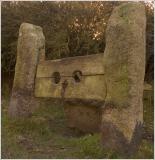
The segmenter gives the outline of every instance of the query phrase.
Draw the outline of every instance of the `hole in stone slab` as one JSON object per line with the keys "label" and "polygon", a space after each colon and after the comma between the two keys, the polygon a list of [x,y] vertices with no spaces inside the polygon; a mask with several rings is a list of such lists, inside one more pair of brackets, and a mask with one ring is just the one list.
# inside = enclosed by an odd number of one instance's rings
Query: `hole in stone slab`
{"label": "hole in stone slab", "polygon": [[80,71],[74,71],[73,73],[73,77],[75,81],[76,82],[80,82],[82,78],[82,72]]}
{"label": "hole in stone slab", "polygon": [[60,82],[61,77],[59,72],[54,72],[52,78],[53,76],[53,81],[56,85],[57,84]]}

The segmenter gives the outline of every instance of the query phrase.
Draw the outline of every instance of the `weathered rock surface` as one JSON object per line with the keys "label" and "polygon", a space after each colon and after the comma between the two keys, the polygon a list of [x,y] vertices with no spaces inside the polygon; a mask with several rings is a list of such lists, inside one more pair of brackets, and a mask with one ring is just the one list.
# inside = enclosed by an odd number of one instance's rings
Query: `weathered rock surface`
{"label": "weathered rock surface", "polygon": [[100,132],[101,130],[101,122],[102,114],[101,110],[102,108],[98,106],[98,107],[87,105],[78,104],[80,105],[73,105],[65,104],[64,106],[64,110],[67,122],[68,127],[73,128],[79,129],[80,130],[85,133],[93,133]]}
{"label": "weathered rock surface", "polygon": [[9,115],[14,117],[21,116],[28,116],[36,105],[36,101],[34,97],[34,84],[37,66],[39,60],[39,56],[44,57],[45,38],[44,37],[41,27],[26,23],[22,23],[20,27],[17,51],[17,60],[15,68],[15,73],[13,86],[12,95],[9,108]]}
{"label": "weathered rock surface", "polygon": [[145,29],[146,25],[145,8],[141,3],[133,2],[129,3],[125,3],[115,8],[109,20],[106,33],[106,46],[103,60],[104,62],[105,76],[107,88],[107,95],[105,100],[105,104],[103,108],[102,121],[102,140],[104,147],[128,153],[136,149],[140,138],[143,121],[143,105],[142,101],[145,66]]}
{"label": "weathered rock surface", "polygon": [[[105,83],[103,63],[102,58],[103,60],[103,54],[98,54],[94,55],[82,56],[66,58],[61,59],[44,61],[39,63],[38,65],[35,83],[35,97],[45,97],[58,98],[64,100],[63,104],[64,110],[66,117],[68,126],[72,128],[76,128],[84,132],[90,133],[99,132],[101,123],[101,107],[104,103],[105,98],[106,94],[106,88]],[[53,73],[57,73],[58,77],[56,78]],[[65,89],[64,87],[64,82],[67,82]],[[79,71],[79,75],[73,74]]]}
{"label": "weathered rock surface", "polygon": [[[101,54],[95,54],[97,55],[80,56],[76,57],[72,57],[54,60],[50,60],[41,62],[38,65],[35,83],[35,96],[38,97],[43,97],[62,98],[62,89],[63,91],[62,84],[66,81],[67,81],[67,85],[64,93],[63,98],[68,99],[77,99],[94,100],[103,101],[105,98],[105,94],[104,71],[102,59],[103,59],[103,55]],[[54,72],[60,75],[59,81],[55,82]],[[75,72],[81,72],[81,76],[79,78],[74,75]]]}

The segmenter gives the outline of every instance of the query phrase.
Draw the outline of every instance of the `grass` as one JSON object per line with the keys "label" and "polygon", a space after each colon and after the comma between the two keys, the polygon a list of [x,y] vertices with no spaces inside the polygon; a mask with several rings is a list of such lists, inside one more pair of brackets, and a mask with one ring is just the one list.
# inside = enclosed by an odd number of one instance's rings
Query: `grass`
{"label": "grass", "polygon": [[[7,93],[2,96],[2,158],[20,158],[31,159],[40,158],[44,159],[49,158],[89,158],[93,159],[98,158],[121,158],[120,154],[110,151],[106,151],[102,149],[100,141],[100,134],[89,135],[91,134],[84,135],[77,131],[67,128],[66,124],[66,120],[64,114],[63,109],[61,105],[57,103],[52,103],[52,106],[50,100],[43,100],[39,108],[35,112],[31,118],[23,119],[25,118],[15,119],[10,119],[7,115],[7,111],[9,103],[9,97]],[[153,140],[149,137],[153,135],[153,105],[152,100],[148,102],[148,94],[144,100],[144,108],[145,134],[139,149],[137,153],[132,157],[141,159],[144,158],[153,158]]]}

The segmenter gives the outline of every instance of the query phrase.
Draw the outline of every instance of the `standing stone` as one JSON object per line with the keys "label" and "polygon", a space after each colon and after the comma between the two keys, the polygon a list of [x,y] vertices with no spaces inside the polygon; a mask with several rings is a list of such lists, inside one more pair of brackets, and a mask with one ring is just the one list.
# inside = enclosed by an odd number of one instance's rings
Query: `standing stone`
{"label": "standing stone", "polygon": [[104,59],[105,76],[107,88],[107,94],[105,102],[103,109],[102,118],[102,140],[104,148],[109,148],[130,155],[137,147],[141,137],[142,132],[143,116],[143,104],[142,100],[143,92],[143,87],[145,68],[145,30],[146,24],[145,7],[141,3],[133,2],[125,3],[115,8],[109,20],[106,32],[106,47],[104,55]]}
{"label": "standing stone", "polygon": [[43,57],[45,45],[45,39],[41,27],[26,23],[24,23],[20,26],[18,43],[17,50],[17,59],[15,69],[15,73],[13,87],[11,99],[9,109],[9,114],[11,117],[24,116],[28,116],[36,105],[36,101],[34,97],[34,86],[35,78],[37,67],[37,65],[39,61],[39,56]]}

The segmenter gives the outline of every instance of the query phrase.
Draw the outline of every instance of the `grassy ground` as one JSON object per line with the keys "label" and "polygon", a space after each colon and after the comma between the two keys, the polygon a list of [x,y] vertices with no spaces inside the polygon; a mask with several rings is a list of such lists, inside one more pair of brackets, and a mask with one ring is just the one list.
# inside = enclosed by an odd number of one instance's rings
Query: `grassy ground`
{"label": "grassy ground", "polygon": [[[118,154],[110,151],[106,151],[102,149],[100,142],[100,134],[88,135],[84,135],[79,132],[75,130],[71,130],[66,126],[66,122],[62,106],[56,103],[52,105],[50,100],[43,101],[38,109],[31,118],[14,120],[8,118],[7,113],[9,102],[9,98],[8,94],[3,94],[2,99],[2,158],[34,158],[82,158],[120,158],[122,157]],[[147,96],[144,100],[144,128],[145,130],[142,142],[138,151],[132,158],[153,158],[153,101],[149,98],[147,98],[151,96]]]}

